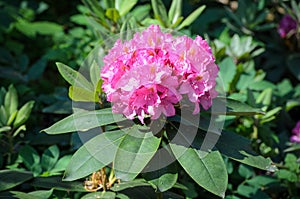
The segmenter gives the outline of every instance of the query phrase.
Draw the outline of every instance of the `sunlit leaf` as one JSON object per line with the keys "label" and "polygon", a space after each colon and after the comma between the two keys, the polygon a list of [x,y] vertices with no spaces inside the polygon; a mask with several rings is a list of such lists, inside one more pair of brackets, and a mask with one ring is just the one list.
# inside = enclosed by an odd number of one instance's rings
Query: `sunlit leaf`
{"label": "sunlit leaf", "polygon": [[83,146],[78,149],[72,157],[68,166],[65,172],[64,179],[66,181],[70,181],[85,177],[95,171],[96,171],[109,164],[113,161],[115,153],[126,131],[133,129],[130,128],[126,130],[121,130],[103,133],[102,133],[88,141]]}
{"label": "sunlit leaf", "polygon": [[125,135],[122,139],[116,153],[114,164],[115,174],[117,178],[127,181],[132,180],[141,172],[153,156],[158,148],[160,142],[160,138],[155,137],[149,129],[140,129],[143,127],[136,127],[130,130],[126,131]]}
{"label": "sunlit leaf", "polygon": [[81,74],[68,66],[58,62],[56,64],[59,71],[62,76],[67,82],[73,86],[81,87],[91,91],[93,91],[93,87],[91,83]]}
{"label": "sunlit leaf", "polygon": [[44,131],[49,134],[59,134],[72,132],[79,131],[86,131],[93,128],[118,122],[126,120],[126,118],[119,114],[114,114],[112,113],[110,108],[106,108],[108,109],[103,109],[92,111],[87,111],[77,112],[59,121],[48,128],[43,130]]}
{"label": "sunlit leaf", "polygon": [[194,11],[186,18],[183,21],[178,27],[177,29],[179,30],[187,26],[188,26],[196,20],[204,10],[207,7],[204,5],[198,8]]}
{"label": "sunlit leaf", "polygon": [[115,6],[118,11],[119,11],[121,17],[122,16],[126,14],[137,4],[138,0],[126,0],[128,1],[121,0],[116,0],[115,2]]}
{"label": "sunlit leaf", "polygon": [[18,111],[14,122],[13,125],[15,128],[18,127],[23,124],[27,121],[29,117],[35,102],[34,101],[30,101],[28,102],[22,106],[20,110]]}
{"label": "sunlit leaf", "polygon": [[151,0],[152,8],[156,19],[157,19],[165,26],[163,27],[168,27],[170,26],[170,22],[168,17],[166,9],[162,1],[163,0]]}

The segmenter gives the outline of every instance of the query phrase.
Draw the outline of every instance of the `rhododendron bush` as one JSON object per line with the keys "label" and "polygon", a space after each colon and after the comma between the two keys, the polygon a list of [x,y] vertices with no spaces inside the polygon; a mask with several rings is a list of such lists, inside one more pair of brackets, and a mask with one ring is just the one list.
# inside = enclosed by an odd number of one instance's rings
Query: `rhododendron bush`
{"label": "rhododendron bush", "polygon": [[[193,39],[185,35],[173,35],[169,32],[163,31],[159,25],[152,25],[141,31],[136,31],[131,38],[126,40],[117,39],[109,50],[97,49],[92,55],[100,56],[100,61],[98,66],[99,57],[93,57],[90,69],[97,68],[99,82],[94,81],[93,85],[81,74],[60,63],[56,65],[63,76],[71,84],[69,96],[76,101],[88,101],[86,95],[93,86],[98,94],[89,100],[99,103],[102,108],[91,111],[85,111],[74,109],[74,114],[58,122],[45,130],[48,134],[66,133],[74,130],[85,131],[102,126],[97,130],[101,133],[85,143],[73,156],[65,174],[65,180],[75,180],[91,174],[104,173],[106,167],[111,168],[111,178],[107,180],[107,184],[101,181],[98,188],[105,191],[111,188],[118,178],[121,182],[130,181],[141,176],[160,192],[170,189],[176,181],[178,174],[172,170],[177,161],[190,177],[203,188],[217,195],[224,197],[227,185],[227,171],[221,153],[240,162],[265,170],[275,171],[275,167],[271,165],[271,160],[258,156],[253,156],[254,152],[248,149],[250,143],[243,141],[241,136],[227,132],[221,132],[223,127],[225,114],[238,115],[249,115],[262,114],[262,111],[232,99],[226,100],[222,94],[222,80],[217,80],[219,70],[211,49],[207,42],[198,36]],[[228,146],[226,142],[232,140],[240,142],[240,147],[232,145]],[[220,85],[218,89],[221,93],[217,92],[217,81]]]}
{"label": "rhododendron bush", "polygon": [[130,198],[223,198],[227,199],[262,198],[297,198],[300,194],[300,166],[299,162],[300,140],[300,3],[295,0],[287,1],[260,1],[248,0],[226,1],[138,0],[97,0],[63,1],[59,4],[48,1],[25,0],[21,1],[0,1],[1,12],[0,35],[0,77],[2,85],[0,91],[0,198],[113,198],[125,199]]}

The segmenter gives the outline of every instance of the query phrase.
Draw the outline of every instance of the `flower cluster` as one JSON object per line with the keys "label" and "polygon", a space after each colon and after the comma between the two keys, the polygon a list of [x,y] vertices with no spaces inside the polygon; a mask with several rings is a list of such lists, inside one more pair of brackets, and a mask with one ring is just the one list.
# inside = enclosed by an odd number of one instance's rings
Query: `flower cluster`
{"label": "flower cluster", "polygon": [[293,134],[290,138],[291,143],[292,142],[295,142],[300,143],[300,121],[298,121],[296,125],[292,130],[292,134]]}
{"label": "flower cluster", "polygon": [[207,42],[198,35],[194,40],[186,36],[173,37],[170,33],[163,33],[158,25],[152,25],[140,33],[136,33],[131,40],[123,42],[121,40],[117,40],[113,47],[103,59],[104,63],[101,73],[103,84],[102,88],[107,95],[107,100],[113,103],[113,113],[123,113],[127,118],[133,119],[136,115],[143,124],[145,115],[150,115],[152,119],[157,119],[162,113],[166,116],[171,116],[175,115],[175,110],[174,105],[180,102],[184,94],[187,95],[189,100],[195,104],[194,114],[199,113],[200,109],[199,104],[201,104],[204,109],[208,109],[212,103],[212,99],[217,96],[217,92],[215,91],[216,79],[219,70],[218,66],[214,63],[215,59]]}
{"label": "flower cluster", "polygon": [[295,34],[296,34],[297,28],[297,21],[289,15],[287,14],[280,20],[279,24],[278,31],[282,39],[283,38],[289,37],[291,36]]}

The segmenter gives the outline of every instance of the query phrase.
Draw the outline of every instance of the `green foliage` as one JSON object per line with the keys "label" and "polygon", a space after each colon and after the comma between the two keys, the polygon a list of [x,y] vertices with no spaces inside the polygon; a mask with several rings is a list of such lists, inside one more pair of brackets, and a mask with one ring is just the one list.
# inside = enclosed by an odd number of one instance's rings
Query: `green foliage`
{"label": "green foliage", "polygon": [[[0,1],[0,76],[2,85],[0,92],[0,197],[31,198],[145,198],[209,198],[223,197],[228,198],[297,198],[299,194],[300,171],[299,166],[299,144],[289,142],[291,132],[299,118],[300,103],[299,68],[299,33],[280,39],[277,28],[283,15],[289,14],[300,24],[299,5],[296,1],[230,1],[225,5],[219,2],[205,1],[160,0],[142,1],[135,0],[123,1],[96,0],[68,1],[57,4],[52,2],[27,0],[22,2],[12,1]],[[214,99],[214,104],[226,105],[226,111],[218,111],[211,115],[209,111],[201,110],[200,123],[193,123],[179,114],[166,120],[166,126],[154,136],[155,123],[142,126],[135,120],[129,125],[125,117],[112,113],[101,89],[99,60],[82,61],[100,43],[105,53],[109,50],[110,42],[105,39],[120,32],[123,39],[132,38],[132,30],[155,24],[181,32],[189,36],[202,35],[208,40],[220,68],[218,86],[219,93],[225,92],[228,98],[220,97]],[[173,163],[154,171],[148,171],[156,162],[156,152],[162,148],[166,150],[166,158],[176,158]],[[221,133],[210,132],[210,117],[225,118],[225,123]],[[208,151],[201,148],[205,138],[211,136],[216,141],[215,147]],[[198,133],[190,145],[189,138],[191,127]],[[91,182],[99,191],[87,194],[87,188]],[[81,109],[81,104],[98,104],[90,110]],[[106,175],[106,193],[98,186]],[[185,143],[176,142],[172,139],[177,133]],[[104,170],[99,179],[94,180],[93,175]],[[81,140],[85,136],[89,137],[89,141]],[[78,65],[84,65],[83,69],[78,70]],[[76,106],[73,114],[71,109],[72,105]],[[70,84],[67,90],[66,83]]]}

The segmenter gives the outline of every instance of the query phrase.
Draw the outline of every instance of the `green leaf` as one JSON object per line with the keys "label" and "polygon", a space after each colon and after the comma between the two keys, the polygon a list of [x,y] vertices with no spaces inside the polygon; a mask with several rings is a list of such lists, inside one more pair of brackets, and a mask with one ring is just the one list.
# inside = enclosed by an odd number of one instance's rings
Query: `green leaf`
{"label": "green leaf", "polygon": [[96,88],[100,79],[100,67],[96,62],[94,59],[90,67],[90,77],[92,82],[94,86],[94,88]]}
{"label": "green leaf", "polygon": [[4,132],[12,130],[11,129],[11,127],[9,126],[2,126],[4,127],[0,127],[0,133]]}
{"label": "green leaf", "polygon": [[26,145],[20,149],[19,155],[21,158],[25,166],[31,171],[32,171],[34,176],[38,176],[42,171],[42,168],[40,164],[40,157],[36,150],[30,146],[28,145]]}
{"label": "green leaf", "polygon": [[236,66],[231,57],[227,57],[219,64],[220,70],[220,72],[219,72],[224,84],[225,90],[227,93],[230,89],[230,84],[232,81],[236,73]]}
{"label": "green leaf", "polygon": [[153,187],[156,191],[163,192],[164,192],[172,188],[175,184],[177,182],[178,174],[176,171],[176,168],[174,164],[171,164],[167,166],[158,170],[146,173],[143,176]]}
{"label": "green leaf", "polygon": [[148,16],[149,16],[149,11],[151,10],[151,6],[148,4],[144,4],[146,5],[140,5],[136,7],[136,8],[131,11],[131,14],[135,17],[137,21],[141,21]]}
{"label": "green leaf", "polygon": [[[213,100],[213,105],[216,106],[222,106],[226,105],[226,112],[215,112],[212,114],[230,115],[235,115],[239,116],[246,115],[250,115],[263,114],[265,113],[256,108],[254,108],[246,104],[233,99],[227,98],[218,97]],[[218,109],[221,110],[223,109]]]}
{"label": "green leaf", "polygon": [[293,54],[288,57],[287,64],[289,69],[294,76],[300,81],[300,64],[299,66],[300,58],[300,54]]}
{"label": "green leaf", "polygon": [[[202,187],[212,193],[224,198],[228,180],[227,172],[225,164],[219,151],[213,151],[208,153],[191,147],[188,148],[184,146],[173,143],[170,144],[171,149],[176,158],[183,168],[194,181]],[[185,139],[182,133],[182,139]]]}
{"label": "green leaf", "polygon": [[250,166],[258,168],[264,170],[268,170],[273,173],[276,169],[276,167],[272,165],[272,162],[270,158],[265,158],[254,153],[251,146],[251,141],[248,139],[238,134],[227,131],[223,131],[216,145],[216,148],[224,155],[232,159]]}
{"label": "green leaf", "polygon": [[257,187],[265,187],[270,184],[279,183],[278,179],[273,178],[275,177],[267,176],[259,175],[257,176],[256,176],[252,178],[247,180],[247,184]]}
{"label": "green leaf", "polygon": [[118,11],[119,11],[121,17],[122,16],[126,14],[137,4],[138,0],[126,0],[128,1],[120,0],[115,0],[115,6]]}
{"label": "green leaf", "polygon": [[99,98],[97,94],[96,93],[89,90],[87,90],[81,87],[71,86],[69,88],[69,93],[68,93],[70,98],[74,101],[89,102],[99,102]]}
{"label": "green leaf", "polygon": [[8,190],[9,189],[19,185],[33,178],[33,176],[31,172],[25,171],[4,170],[3,170],[0,170],[0,180],[1,178],[0,185],[0,191]]}
{"label": "green leaf", "polygon": [[87,142],[75,152],[71,159],[69,164],[65,172],[64,179],[66,181],[70,181],[85,177],[93,172],[98,170],[109,164],[114,160],[114,156],[118,147],[118,146],[122,139],[126,131],[130,131],[131,129],[137,127],[134,127],[127,129],[108,132],[103,133],[93,138]]}
{"label": "green leaf", "polygon": [[59,156],[59,148],[55,145],[53,145],[46,149],[42,155],[41,164],[42,167],[44,171],[49,171],[54,167],[58,160]]}
{"label": "green leaf", "polygon": [[172,0],[172,1],[168,14],[169,21],[173,24],[175,24],[181,15],[182,4],[182,0]]}
{"label": "green leaf", "polygon": [[14,128],[18,127],[23,124],[27,121],[30,115],[30,114],[35,102],[34,101],[30,101],[28,102],[22,106],[20,110],[18,112],[16,116],[15,120],[13,124]]}
{"label": "green leaf", "polygon": [[9,126],[10,126],[16,117],[18,112],[18,110],[17,110],[11,114],[8,119],[7,124]]}
{"label": "green leaf", "polygon": [[63,31],[63,30],[62,26],[52,22],[43,21],[39,22],[29,22],[22,19],[20,19],[15,25],[18,31],[22,32],[24,34],[29,37],[34,37],[37,35],[35,34],[48,35],[53,35]]}
{"label": "green leaf", "polygon": [[165,27],[169,27],[170,25],[170,21],[169,21],[166,9],[162,1],[163,0],[151,0],[152,7],[154,14],[155,18],[159,20],[163,25]]}
{"label": "green leaf", "polygon": [[53,35],[59,33],[57,32],[62,32],[63,30],[62,26],[61,26],[57,24],[52,22],[42,21],[40,22],[36,22],[32,23],[32,28],[38,33],[42,35]]}
{"label": "green leaf", "polygon": [[6,125],[8,120],[7,112],[6,111],[4,106],[2,105],[1,104],[0,111],[0,121],[2,125]]}
{"label": "green leaf", "polygon": [[179,30],[187,26],[188,26],[195,21],[204,10],[207,7],[204,5],[198,8],[194,11],[185,19],[184,20],[179,26],[177,29]]}
{"label": "green leaf", "polygon": [[31,184],[32,186],[37,187],[49,189],[52,189],[70,192],[70,191],[79,192],[86,192],[82,183],[83,182],[62,182],[61,177],[37,177],[36,179],[35,177]]}
{"label": "green leaf", "polygon": [[[5,88],[3,87],[1,87],[0,90],[0,105],[3,105],[6,93],[7,92]],[[2,54],[1,49],[0,47],[0,54]]]}
{"label": "green leaf", "polygon": [[127,181],[121,181],[121,183],[115,183],[113,187],[111,189],[112,191],[117,192],[127,189],[129,189],[135,187],[141,187],[150,186],[149,182],[148,184],[144,179],[134,179],[134,180],[126,182]]}
{"label": "green leaf", "polygon": [[93,87],[91,83],[81,74],[78,72],[74,70],[68,66],[58,62],[56,64],[59,71],[62,76],[67,82],[73,86],[80,87],[81,87],[87,90],[93,91]]}
{"label": "green leaf", "polygon": [[26,131],[26,127],[24,124],[20,126],[14,131],[13,136],[14,137],[15,137],[22,131]]}
{"label": "green leaf", "polygon": [[120,17],[120,15],[117,9],[113,8],[108,8],[105,13],[105,15],[106,15],[108,19],[110,19],[115,22],[117,22],[117,21]]}
{"label": "green leaf", "polygon": [[118,122],[126,120],[126,118],[119,114],[114,114],[111,112],[111,108],[106,108],[108,109],[103,109],[92,111],[87,111],[77,112],[59,121],[48,128],[41,131],[44,131],[49,134],[59,134],[78,131],[86,131],[93,128]]}
{"label": "green leaf", "polygon": [[52,188],[51,190],[45,191],[46,190],[35,191],[27,193],[16,191],[11,191],[12,195],[13,193],[15,198],[16,197],[20,199],[46,199],[50,198],[51,194],[52,196],[53,190]]}
{"label": "green leaf", "polygon": [[145,127],[141,127],[137,126],[131,130],[126,131],[125,135],[122,139],[120,144],[117,150],[114,161],[114,168],[116,177],[122,180],[128,181],[134,179],[144,168],[156,152],[159,146],[161,139],[154,136],[150,130]]}
{"label": "green leaf", "polygon": [[58,160],[59,161],[55,164],[54,169],[53,167],[50,171],[50,175],[55,175],[59,173],[60,172],[64,171],[67,167],[70,161],[72,156],[70,155],[66,155],[64,156]]}
{"label": "green leaf", "polygon": [[6,110],[7,116],[8,116],[12,115],[16,110],[17,112],[18,102],[18,97],[17,92],[13,85],[10,85],[7,92],[5,96],[4,103],[4,105]]}
{"label": "green leaf", "polygon": [[241,164],[238,169],[238,174],[239,172],[240,176],[244,177],[246,179],[250,178],[253,174],[253,169],[250,168],[242,164]]}
{"label": "green leaf", "polygon": [[83,199],[93,199],[97,198],[106,199],[114,199],[116,197],[116,193],[112,192],[93,192],[95,193],[90,193],[85,195],[82,197],[80,198]]}

